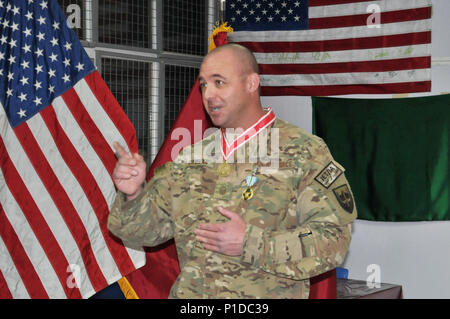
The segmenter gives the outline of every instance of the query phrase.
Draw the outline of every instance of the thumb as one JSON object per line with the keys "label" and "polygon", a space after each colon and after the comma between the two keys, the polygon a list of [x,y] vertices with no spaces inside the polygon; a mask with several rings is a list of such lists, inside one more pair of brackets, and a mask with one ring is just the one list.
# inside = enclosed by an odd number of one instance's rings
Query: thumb
{"label": "thumb", "polygon": [[237,213],[233,212],[222,207],[218,207],[218,211],[224,216],[230,219],[231,220],[233,220],[240,217]]}
{"label": "thumb", "polygon": [[137,162],[143,161],[144,160],[142,156],[138,153],[133,153],[132,156],[136,161]]}

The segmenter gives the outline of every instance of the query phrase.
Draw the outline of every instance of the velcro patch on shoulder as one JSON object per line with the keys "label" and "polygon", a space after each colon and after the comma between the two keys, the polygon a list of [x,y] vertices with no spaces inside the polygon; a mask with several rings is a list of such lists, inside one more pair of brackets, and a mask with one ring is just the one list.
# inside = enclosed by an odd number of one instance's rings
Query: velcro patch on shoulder
{"label": "velcro patch on shoulder", "polygon": [[333,189],[334,195],[335,193],[336,198],[343,209],[347,212],[351,214],[353,212],[354,206],[354,200],[350,190],[347,184],[343,184],[343,185]]}
{"label": "velcro patch on shoulder", "polygon": [[343,172],[343,170],[337,166],[334,162],[331,161],[314,179],[320,184],[327,189],[334,183]]}

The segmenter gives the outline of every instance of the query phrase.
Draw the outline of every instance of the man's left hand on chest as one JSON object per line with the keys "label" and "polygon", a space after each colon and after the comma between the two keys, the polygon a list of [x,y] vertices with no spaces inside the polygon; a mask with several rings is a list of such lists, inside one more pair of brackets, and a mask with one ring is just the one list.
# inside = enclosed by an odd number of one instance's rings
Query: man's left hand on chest
{"label": "man's left hand on chest", "polygon": [[230,219],[230,221],[222,223],[215,223],[201,224],[198,228],[194,230],[197,240],[202,243],[205,249],[231,256],[239,256],[242,252],[242,243],[244,238],[246,225],[245,221],[243,220],[241,216],[229,210],[219,207],[218,210],[222,215]]}

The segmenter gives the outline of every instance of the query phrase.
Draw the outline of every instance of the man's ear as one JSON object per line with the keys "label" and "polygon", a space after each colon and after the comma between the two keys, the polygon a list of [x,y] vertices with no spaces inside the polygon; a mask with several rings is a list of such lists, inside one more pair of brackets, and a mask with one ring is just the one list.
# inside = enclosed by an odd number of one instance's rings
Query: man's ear
{"label": "man's ear", "polygon": [[250,93],[251,91],[252,93],[258,90],[260,83],[260,78],[258,74],[256,73],[252,73],[248,76],[247,81],[247,87]]}

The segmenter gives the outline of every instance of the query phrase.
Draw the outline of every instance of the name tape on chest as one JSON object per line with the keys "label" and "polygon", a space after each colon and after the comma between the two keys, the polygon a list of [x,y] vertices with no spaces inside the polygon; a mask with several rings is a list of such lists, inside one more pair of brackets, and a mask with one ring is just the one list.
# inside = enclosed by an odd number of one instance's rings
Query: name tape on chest
{"label": "name tape on chest", "polygon": [[332,162],[330,162],[314,179],[320,184],[326,188],[328,189],[338,178],[343,172],[337,165]]}

